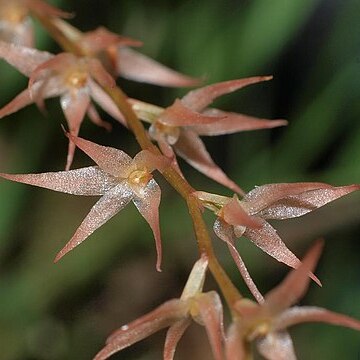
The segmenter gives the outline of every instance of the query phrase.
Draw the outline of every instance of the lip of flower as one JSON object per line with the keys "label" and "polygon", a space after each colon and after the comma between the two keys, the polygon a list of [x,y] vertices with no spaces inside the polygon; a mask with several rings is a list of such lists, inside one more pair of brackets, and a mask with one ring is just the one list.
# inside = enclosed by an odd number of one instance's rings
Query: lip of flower
{"label": "lip of flower", "polygon": [[73,69],[75,70],[70,70],[64,77],[64,84],[68,87],[74,88],[76,89],[80,89],[85,87],[88,81],[88,73],[85,71],[81,69]]}
{"label": "lip of flower", "polygon": [[170,145],[174,145],[178,140],[180,135],[180,128],[176,126],[173,126],[165,124],[160,121],[156,121],[150,126],[149,131],[149,133],[152,138],[156,140],[158,140],[161,138],[165,138],[166,142]]}

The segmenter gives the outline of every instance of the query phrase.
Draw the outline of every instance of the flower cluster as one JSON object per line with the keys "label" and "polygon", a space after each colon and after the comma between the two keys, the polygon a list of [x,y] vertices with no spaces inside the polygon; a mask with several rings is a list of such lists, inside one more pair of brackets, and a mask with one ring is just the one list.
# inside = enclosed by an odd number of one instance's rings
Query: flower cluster
{"label": "flower cluster", "polygon": [[[164,359],[173,360],[177,344],[190,324],[195,322],[205,327],[215,360],[248,360],[253,342],[262,356],[269,360],[291,360],[297,358],[287,328],[302,322],[319,321],[360,330],[360,321],[318,307],[294,306],[304,295],[312,279],[320,286],[320,281],[313,273],[322,249],[322,242],[318,241],[309,251],[302,262],[285,244],[269,221],[300,217],[329,203],[360,189],[360,184],[336,186],[318,182],[269,184],[256,187],[247,193],[216,164],[207,150],[200,136],[217,136],[244,131],[266,129],[287,125],[287,121],[282,119],[270,120],[213,108],[211,104],[219,97],[257,83],[270,80],[272,76],[258,76],[221,82],[194,89],[165,108],[136,99],[127,98],[116,85],[117,76],[141,82],[176,87],[200,85],[200,80],[177,72],[162,65],[133,49],[142,45],[140,41],[113,33],[103,27],[83,33],[65,21],[71,14],[59,10],[40,0],[19,0],[8,2],[0,1],[0,57],[29,78],[28,87],[0,109],[0,119],[34,103],[45,113],[45,99],[59,96],[68,129],[65,133],[69,140],[65,171],[24,174],[0,173],[1,178],[73,195],[100,196],[71,238],[55,257],[55,263],[78,245],[132,201],[153,232],[157,254],[156,269],[161,272],[162,250],[159,213],[161,190],[153,175],[155,169],[172,185],[187,202],[194,225],[201,257],[194,265],[181,296],[164,303],[149,313],[115,331],[108,339],[104,348],[95,356],[94,360],[102,360],[164,328],[168,328],[164,349]],[[270,256],[292,268],[289,274],[282,283],[263,296],[250,275],[236,247],[236,238],[247,238]],[[96,104],[123,125],[133,131],[142,149],[132,158],[122,150],[97,144],[79,137],[80,127],[86,115],[95,124],[111,130],[110,125],[101,119]],[[244,298],[234,286],[217,260],[205,225],[201,218],[203,207],[211,210],[216,216],[213,231],[227,246],[242,277],[256,301]],[[230,197],[195,190],[187,181],[180,168],[178,157],[182,158],[197,170],[235,193]],[[57,55],[35,49],[30,16],[37,18],[65,50]],[[213,274],[231,313],[231,322],[224,331],[222,297],[215,291],[202,291],[208,269]],[[94,161],[96,165],[71,170],[76,146]]]}

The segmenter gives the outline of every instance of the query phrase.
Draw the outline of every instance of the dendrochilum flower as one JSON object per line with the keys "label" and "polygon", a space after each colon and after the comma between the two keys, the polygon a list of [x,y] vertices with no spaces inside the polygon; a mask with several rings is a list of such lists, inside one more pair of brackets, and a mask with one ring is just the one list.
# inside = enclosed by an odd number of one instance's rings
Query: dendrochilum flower
{"label": "dendrochilum flower", "polygon": [[219,166],[215,164],[199,136],[213,136],[233,133],[243,131],[270,128],[286,125],[287,121],[279,119],[273,120],[261,119],[246,115],[224,111],[208,107],[216,98],[255,83],[270,80],[272,76],[260,76],[248,78],[221,82],[191,91],[181,99],[177,99],[174,104],[165,109],[135,100],[130,100],[134,110],[140,118],[151,123],[149,130],[150,136],[157,141],[163,153],[167,156],[174,159],[176,165],[174,152],[203,174],[238,193],[243,193],[239,186],[230,179]]}
{"label": "dendrochilum flower", "polygon": [[289,273],[282,283],[265,295],[265,300],[261,305],[247,299],[242,299],[235,303],[233,310],[236,315],[235,321],[229,327],[226,343],[226,360],[239,360],[246,359],[249,343],[255,341],[257,348],[263,357],[269,360],[297,360],[291,338],[286,329],[294,325],[307,322],[320,322],[347,327],[360,331],[360,321],[351,318],[319,307],[311,306],[294,306],[305,294],[309,286],[309,281],[308,273],[314,270],[322,249],[322,242],[318,241],[309,251],[298,268]]}
{"label": "dendrochilum flower", "polygon": [[164,328],[169,327],[166,337],[163,356],[164,360],[173,360],[177,344],[184,333],[193,320],[199,324],[205,326],[215,359],[219,360],[223,359],[223,342],[224,338],[222,305],[219,295],[214,291],[203,293],[202,291],[208,262],[206,258],[202,257],[195,264],[190,274],[182,294],[180,298],[167,301],[151,312],[128,324],[123,326],[117,330],[107,339],[105,347],[95,356],[94,360],[105,360],[113,354],[128,347],[141,340]]}
{"label": "dendrochilum flower", "polygon": [[54,7],[41,0],[0,0],[0,39],[10,43],[30,47],[34,47],[34,33],[31,19],[29,15],[31,12],[35,12],[44,16],[51,17],[60,17],[67,18],[72,16],[72,15]]}
{"label": "dendrochilum flower", "polygon": [[55,262],[84,241],[91,234],[126,206],[131,200],[134,204],[150,226],[154,235],[157,252],[157,262],[156,267],[160,272],[162,251],[159,224],[159,208],[161,193],[159,186],[153,178],[151,173],[156,169],[161,171],[164,167],[168,166],[168,159],[163,156],[158,156],[146,150],[139,152],[133,159],[124,152],[114,148],[102,146],[69,134],[70,140],[96,162],[98,166],[92,166],[68,171],[52,172],[36,174],[9,174],[1,173],[0,176],[6,179],[75,195],[96,196],[102,196],[93,207],[80,225],[71,239],[56,256]]}
{"label": "dendrochilum flower", "polygon": [[57,18],[54,23],[66,36],[76,43],[87,53],[91,56],[95,56],[100,57],[110,73],[130,80],[163,86],[174,87],[184,87],[199,85],[199,80],[182,74],[167,67],[131,48],[128,46],[141,46],[142,42],[113,33],[103,27],[84,33],[73,27],[68,23]]}
{"label": "dendrochilum flower", "polygon": [[[44,99],[60,96],[60,103],[72,135],[77,136],[86,112],[92,122],[109,130],[110,124],[102,121],[95,107],[90,103],[90,97],[113,117],[126,127],[125,119],[111,99],[99,85],[106,86],[115,86],[115,81],[108,72],[104,69],[99,60],[85,57],[78,57],[69,53],[61,53],[55,56],[46,52],[0,42],[0,57],[15,67],[22,73],[29,77],[29,86],[0,110],[0,118],[15,112],[28,105],[35,102],[41,110],[45,110]],[[66,165],[66,170],[70,169],[73,159],[75,146],[70,140]]]}
{"label": "dendrochilum flower", "polygon": [[[214,224],[214,231],[219,238],[226,242],[243,278],[253,295],[259,302],[263,302],[263,298],[253,281],[242,259],[235,246],[235,240],[242,236],[246,237],[262,250],[279,261],[293,268],[299,267],[300,261],[287,247],[274,229],[267,220],[272,219],[280,220],[298,217],[306,214],[352,192],[360,189],[359,184],[336,187],[323,183],[280,183],[278,184],[269,184],[256,187],[240,200],[235,196],[231,198],[203,192],[195,192],[203,205],[213,211],[218,217]],[[313,279],[318,282],[317,278],[310,274]]]}

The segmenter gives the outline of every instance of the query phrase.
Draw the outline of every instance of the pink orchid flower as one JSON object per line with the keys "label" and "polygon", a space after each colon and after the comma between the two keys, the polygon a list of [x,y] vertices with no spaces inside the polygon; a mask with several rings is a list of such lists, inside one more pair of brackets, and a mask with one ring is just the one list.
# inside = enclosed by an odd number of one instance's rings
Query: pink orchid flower
{"label": "pink orchid flower", "polygon": [[265,295],[265,300],[261,305],[246,299],[239,300],[235,305],[233,310],[238,316],[229,329],[226,344],[226,352],[227,360],[236,360],[246,359],[248,344],[255,340],[257,348],[263,357],[268,360],[297,360],[291,338],[286,329],[294,325],[307,322],[320,322],[347,327],[360,331],[360,321],[351,318],[319,307],[311,306],[294,306],[305,294],[309,286],[309,281],[308,273],[313,271],[321,253],[323,242],[319,240],[309,251],[298,268],[291,271],[282,283]]}
{"label": "pink orchid flower", "polygon": [[164,328],[169,327],[166,337],[163,356],[164,360],[173,360],[177,344],[184,333],[193,320],[199,324],[205,326],[212,348],[215,359],[219,360],[223,359],[223,342],[224,338],[223,323],[223,314],[221,301],[219,296],[214,290],[206,293],[202,292],[207,266],[207,260],[203,257],[196,262],[190,274],[180,299],[173,299],[168,301],[149,313],[117,330],[107,339],[105,347],[95,356],[94,360],[104,360],[108,358],[113,354],[128,347],[141,340]]}
{"label": "pink orchid flower", "polygon": [[199,85],[199,80],[182,74],[167,67],[131,48],[128,46],[141,46],[142,42],[113,33],[102,26],[92,31],[83,33],[60,19],[56,19],[55,23],[60,30],[68,37],[80,45],[82,50],[93,56],[100,56],[108,68],[108,70],[113,74],[130,80],[163,86],[174,87],[184,87]]}
{"label": "pink orchid flower", "polygon": [[159,186],[153,178],[151,173],[156,169],[161,170],[168,165],[168,161],[165,157],[156,155],[146,150],[139,152],[133,159],[124,152],[114,148],[101,146],[89,141],[69,135],[71,141],[95,161],[98,166],[92,166],[75,170],[34,174],[7,174],[1,173],[0,176],[6,179],[75,195],[96,196],[101,196],[80,225],[71,239],[55,258],[55,263],[67,253],[83,242],[91,234],[126,206],[131,200],[134,204],[150,226],[154,235],[157,252],[157,268],[160,272],[162,251],[159,224],[159,208],[161,193]]}
{"label": "pink orchid flower", "polygon": [[[99,126],[111,129],[110,124],[102,121],[95,107],[90,103],[90,97],[108,113],[125,126],[125,121],[121,113],[111,99],[98,84],[105,86],[115,86],[115,81],[102,66],[99,60],[83,57],[77,57],[69,53],[61,53],[55,56],[47,52],[0,42],[0,57],[15,67],[23,74],[29,77],[29,86],[0,110],[0,118],[15,112],[28,105],[35,102],[41,110],[45,110],[44,99],[60,96],[60,103],[72,135],[77,136],[86,112],[92,122]],[[74,142],[69,142],[66,170],[69,170],[73,160],[75,149]]]}
{"label": "pink orchid flower", "polygon": [[[232,198],[201,192],[195,192],[204,205],[216,213],[218,217],[214,224],[214,231],[218,237],[226,243],[235,262],[243,278],[253,295],[259,302],[263,302],[263,298],[253,281],[242,259],[235,246],[235,240],[242,236],[246,237],[262,250],[279,261],[293,268],[299,267],[300,261],[287,247],[274,229],[266,220],[271,219],[281,220],[298,217],[306,214],[352,192],[360,189],[360,184],[336,187],[323,183],[281,183],[279,184],[270,184],[257,187],[245,195],[241,202],[236,196]],[[313,274],[309,275],[318,283],[317,279]]]}
{"label": "pink orchid flower", "polygon": [[164,110],[158,107],[135,100],[130,100],[134,110],[142,120],[152,122],[149,131],[152,138],[157,141],[163,153],[174,160],[177,167],[174,152],[199,171],[212,179],[238,193],[243,193],[239,186],[230,179],[219,166],[215,164],[199,136],[213,136],[233,133],[243,131],[270,128],[286,125],[287,121],[279,119],[275,120],[260,119],[245,115],[207,107],[218,97],[233,92],[246,86],[271,79],[270,75],[221,82],[191,91],[185,96],[181,100],[177,99],[174,104]]}
{"label": "pink orchid flower", "polygon": [[34,34],[32,22],[29,13],[34,12],[49,17],[59,17],[68,18],[72,16],[72,15],[54,7],[41,0],[0,0],[0,39],[13,44],[34,47]]}

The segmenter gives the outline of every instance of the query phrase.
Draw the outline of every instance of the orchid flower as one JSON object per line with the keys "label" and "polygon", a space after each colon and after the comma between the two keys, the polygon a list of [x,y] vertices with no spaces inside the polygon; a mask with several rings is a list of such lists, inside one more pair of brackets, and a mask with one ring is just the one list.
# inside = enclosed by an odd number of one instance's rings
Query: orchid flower
{"label": "orchid flower", "polygon": [[114,148],[102,146],[86,140],[68,134],[71,141],[95,161],[98,166],[92,166],[68,171],[52,172],[36,174],[7,174],[1,173],[0,176],[6,179],[75,195],[96,196],[102,196],[90,211],[76,231],[72,238],[56,256],[55,262],[84,241],[91,234],[126,206],[130,201],[134,203],[140,213],[149,224],[154,234],[157,252],[157,270],[160,271],[162,250],[159,223],[159,208],[161,192],[159,186],[153,178],[151,173],[156,169],[161,170],[168,165],[168,161],[165,157],[156,155],[146,150],[139,152],[133,159],[124,152]]}
{"label": "orchid flower", "polygon": [[210,136],[229,134],[242,131],[271,128],[286,125],[286,120],[275,120],[259,119],[250,116],[231,112],[227,112],[208,107],[216,98],[255,83],[270,80],[272,76],[260,76],[217,83],[190,92],[180,100],[176,100],[174,104],[164,110],[158,107],[135,100],[131,100],[134,110],[140,118],[151,123],[149,130],[151,137],[157,141],[163,153],[167,156],[175,160],[174,152],[203,174],[238,193],[244,193],[237,184],[232,181],[212,159],[200,137],[201,135]]}
{"label": "orchid flower", "polygon": [[166,337],[163,356],[164,360],[172,360],[174,356],[177,344],[184,333],[193,320],[199,324],[205,326],[212,348],[215,359],[219,360],[223,359],[223,316],[221,300],[218,294],[214,291],[203,293],[202,291],[208,263],[206,258],[202,257],[195,264],[190,274],[180,299],[173,299],[168,301],[149,313],[117,330],[107,339],[105,347],[95,356],[94,360],[104,360],[108,358],[113,354],[130,346],[139,341],[164,328],[169,327]]}
{"label": "orchid flower", "polygon": [[[306,214],[352,192],[360,189],[360,185],[353,185],[336,187],[323,183],[282,183],[278,184],[269,184],[257,187],[245,195],[241,201],[235,196],[231,198],[203,192],[195,192],[203,205],[216,213],[218,217],[214,224],[214,233],[227,244],[231,254],[244,280],[257,301],[263,302],[263,298],[253,281],[242,259],[235,246],[235,240],[242,236],[246,237],[262,250],[279,261],[293,268],[299,267],[300,261],[286,246],[275,230],[266,220],[271,219],[281,220],[298,217]],[[309,275],[318,283],[317,279],[313,274]]]}
{"label": "orchid flower", "polygon": [[60,19],[56,19],[54,22],[60,30],[69,38],[80,45],[83,51],[87,52],[90,56],[99,56],[108,66],[110,72],[116,75],[130,80],[158,85],[172,87],[184,87],[193,86],[199,84],[199,80],[179,73],[132,49],[128,46],[141,46],[142,42],[115,34],[103,27],[100,27],[92,31],[83,33]]}
{"label": "orchid flower", "polygon": [[10,43],[30,47],[34,47],[34,33],[32,23],[29,14],[31,12],[35,12],[50,17],[59,17],[68,18],[72,16],[72,15],[54,7],[41,0],[0,0],[0,39]]}
{"label": "orchid flower", "polygon": [[[90,97],[119,122],[126,126],[124,118],[112,100],[98,84],[105,86],[115,86],[115,81],[102,66],[99,60],[83,57],[77,57],[69,53],[61,53],[55,56],[47,52],[0,42],[0,57],[15,67],[23,74],[29,77],[29,86],[0,110],[0,118],[15,112],[31,103],[35,102],[41,110],[45,110],[44,99],[53,97],[60,96],[60,103],[72,135],[77,136],[82,122],[86,113],[94,124],[109,129],[111,125],[101,120],[94,106],[90,103]],[[74,156],[75,146],[70,140],[69,143],[66,170],[70,168]]]}
{"label": "orchid flower", "polygon": [[234,311],[237,316],[235,322],[230,326],[226,343],[226,350],[227,360],[239,359],[245,359],[248,343],[255,341],[258,349],[262,356],[268,360],[297,360],[291,338],[286,329],[291,326],[306,322],[320,322],[347,327],[360,331],[360,321],[351,318],[319,307],[309,306],[294,306],[305,294],[309,286],[309,281],[308,273],[313,271],[321,253],[323,242],[318,241],[309,251],[298,268],[289,273],[282,283],[266,294],[264,303],[258,304],[247,299],[241,299],[234,306]]}

